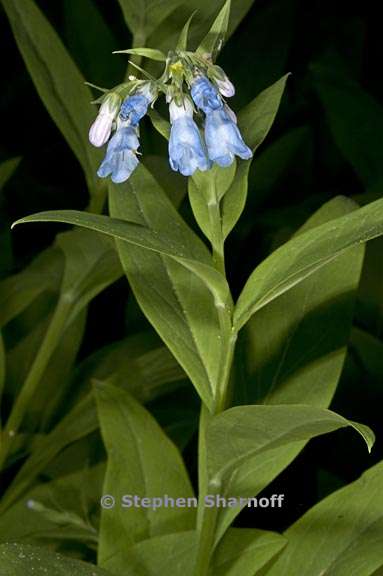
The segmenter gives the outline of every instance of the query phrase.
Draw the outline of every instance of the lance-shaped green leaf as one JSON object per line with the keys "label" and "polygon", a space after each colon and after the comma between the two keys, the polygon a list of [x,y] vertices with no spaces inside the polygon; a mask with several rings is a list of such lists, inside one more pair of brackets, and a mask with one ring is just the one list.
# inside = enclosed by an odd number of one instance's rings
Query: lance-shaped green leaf
{"label": "lance-shaped green leaf", "polygon": [[[187,227],[156,182],[142,166],[125,185],[112,187],[111,200],[111,214],[135,221],[140,219],[144,225],[108,217],[72,211],[45,213],[28,217],[22,221],[55,221],[71,223],[104,233],[124,242],[118,244],[122,263],[138,300],[144,311],[192,380],[204,400],[211,408],[216,390],[223,340],[230,337],[229,328],[231,309],[231,299],[227,283],[223,276],[210,265],[210,255],[202,243]],[[223,333],[219,320],[224,314],[228,329]],[[169,231],[169,220],[173,223]],[[149,252],[157,253],[154,257]]]}
{"label": "lance-shaped green leaf", "polygon": [[291,443],[301,441],[345,427],[350,426],[360,433],[364,439],[370,452],[374,441],[374,434],[367,426],[353,422],[329,410],[312,406],[290,404],[275,406],[259,405],[234,407],[214,417],[209,424],[207,434],[207,454],[208,470],[210,481],[219,485],[228,482],[244,462],[257,455]]}
{"label": "lance-shaped green leaf", "polygon": [[254,151],[257,149],[264,140],[270,130],[276,116],[289,74],[286,74],[272,85],[264,90],[243,109],[239,112],[238,122],[245,141]]}
{"label": "lance-shaped green leaf", "polygon": [[193,18],[196,12],[197,11],[194,11],[186,22],[183,28],[182,29],[177,42],[176,48],[179,50],[186,51],[188,46],[188,38],[190,25]]}
{"label": "lance-shaped green leaf", "polygon": [[[328,407],[335,391],[343,368],[363,261],[364,245],[358,245],[318,271],[255,313],[246,326],[240,341],[240,349],[244,352],[237,364],[244,378],[236,378],[237,404],[263,403],[268,404],[295,404],[303,401],[307,404],[323,407]],[[226,487],[224,496],[246,497],[255,496],[269,484],[302,451],[305,441],[282,447],[267,453],[257,455],[256,462],[249,461],[241,467],[241,472]],[[323,224],[357,209],[357,205],[347,197],[337,197],[320,207],[297,232],[297,236],[316,226]],[[239,512],[240,508],[223,508],[218,512],[219,537]]]}
{"label": "lance-shaped green leaf", "polygon": [[276,555],[285,547],[287,540],[278,533],[252,529],[233,528],[228,530],[224,537],[215,550],[212,560],[212,566],[209,573],[212,576],[254,576],[256,572],[262,568]]}
{"label": "lance-shaped green leaf", "polygon": [[[202,280],[213,296],[218,306],[224,307],[230,305],[230,295],[228,286],[223,276],[208,263],[199,261],[188,256],[188,252],[183,245],[177,244],[171,236],[159,235],[153,231],[139,224],[105,216],[70,210],[62,211],[49,211],[35,214],[16,221],[13,226],[24,223],[37,222],[60,222],[80,226],[135,245],[171,258]],[[72,290],[72,282],[67,287],[64,282],[63,291],[68,290],[68,299]],[[77,289],[80,293],[83,289],[81,285]],[[100,267],[102,272],[102,266],[99,262]],[[94,271],[99,272],[98,268]],[[72,244],[71,249],[75,247]]]}
{"label": "lance-shaped green leaf", "polygon": [[161,51],[156,49],[148,48],[132,48],[124,50],[114,51],[115,54],[129,54],[142,56],[156,61],[160,61],[165,62],[166,60],[166,55]]}
{"label": "lance-shaped green leaf", "polygon": [[[298,284],[257,312],[248,323],[245,330],[246,344],[246,361],[248,376],[243,403],[279,404],[303,402],[327,407],[332,399],[343,366],[352,323],[356,295],[364,258],[364,245],[359,245]],[[336,197],[322,206],[296,233],[294,238],[326,222],[357,210],[358,206],[347,197]]]}
{"label": "lance-shaped green leaf", "polygon": [[327,576],[347,576],[351,573],[360,576],[372,576],[376,570],[383,568],[383,463],[381,462],[362,475],[358,480],[328,496],[307,512],[285,532],[288,542],[280,557],[267,573],[270,576],[280,576],[292,573],[308,576],[323,574]]}
{"label": "lance-shaped green leaf", "polygon": [[117,573],[122,572],[129,563],[128,549],[130,545],[155,536],[191,529],[195,520],[195,511],[192,507],[152,506],[128,506],[124,500],[124,495],[136,496],[151,499],[167,495],[171,498],[193,498],[193,491],[187,473],[178,450],[166,436],[152,416],[126,392],[109,385],[97,386],[96,393],[101,430],[108,455],[107,469],[104,486],[104,494],[112,494],[116,500],[116,507],[112,510],[104,509],[101,514],[99,553],[99,564]]}
{"label": "lance-shaped green leaf", "polygon": [[62,42],[47,19],[32,0],[3,0],[2,4],[9,19],[16,41],[40,96],[52,117],[80,162],[85,172],[91,190],[95,195],[100,186],[96,178],[96,171],[101,158],[101,152],[90,145],[88,141],[88,134],[89,128],[94,118],[94,112],[90,104],[92,95],[76,65],[67,52]]}
{"label": "lance-shaped green leaf", "polygon": [[48,574],[51,576],[70,576],[76,574],[76,576],[112,576],[111,574],[100,568],[94,565],[69,558],[46,549],[25,544],[12,543],[8,544],[0,544],[0,563],[2,572],[2,576],[24,576],[28,573],[32,573],[36,576],[45,576]]}
{"label": "lance-shaped green leaf", "polygon": [[215,59],[222,48],[228,28],[231,3],[231,0],[226,0],[226,1],[216,18],[208,33],[199,46],[196,52],[202,55],[208,55]]}
{"label": "lance-shaped green leaf", "polygon": [[347,249],[383,234],[383,200],[379,200],[360,209],[315,228],[289,241],[274,252],[256,268],[248,280],[240,296],[235,310],[234,321],[237,329],[241,328],[255,312],[333,260]]}
{"label": "lance-shaped green leaf", "polygon": [[[282,96],[285,88],[288,75],[285,75],[275,83],[261,92],[258,96],[239,113],[238,119],[239,125],[245,141],[255,152],[265,139],[271,128],[277,114]],[[234,179],[223,197],[222,206],[222,222],[224,235],[225,239],[237,222],[245,206],[248,188],[248,177],[251,161],[239,161]]]}

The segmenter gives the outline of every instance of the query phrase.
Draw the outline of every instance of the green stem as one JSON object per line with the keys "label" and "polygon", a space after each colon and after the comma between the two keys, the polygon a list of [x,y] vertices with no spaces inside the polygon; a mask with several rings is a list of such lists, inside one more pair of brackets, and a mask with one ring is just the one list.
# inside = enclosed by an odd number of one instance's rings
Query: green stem
{"label": "green stem", "polygon": [[[219,386],[217,390],[215,406],[212,414],[203,404],[201,409],[199,433],[199,502],[197,518],[197,529],[199,536],[199,542],[194,572],[194,576],[207,576],[214,547],[216,529],[217,525],[218,511],[217,507],[205,507],[205,498],[207,494],[218,494],[220,486],[209,484],[207,465],[206,442],[206,433],[209,422],[214,415],[218,414],[227,408],[230,403],[230,378],[236,340],[236,334],[232,328],[231,308],[218,305],[217,311],[220,327],[222,345],[218,379]],[[216,188],[214,180],[210,189],[207,204],[210,222],[210,236],[212,248],[213,265],[225,276],[224,238],[222,227],[222,221]]]}
{"label": "green stem", "polygon": [[12,446],[12,443],[16,436],[25,414],[35,394],[41,379],[46,369],[50,359],[59,342],[61,336],[67,322],[72,303],[69,299],[60,299],[57,305],[49,325],[37,354],[22,388],[14,404],[10,415],[2,433],[0,452],[0,470],[2,469],[6,461]]}

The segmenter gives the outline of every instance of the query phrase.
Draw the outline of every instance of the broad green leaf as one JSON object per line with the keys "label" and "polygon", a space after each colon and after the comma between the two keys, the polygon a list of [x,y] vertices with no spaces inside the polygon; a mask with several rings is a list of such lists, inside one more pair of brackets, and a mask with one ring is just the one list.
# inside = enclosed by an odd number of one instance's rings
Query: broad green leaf
{"label": "broad green leaf", "polygon": [[116,499],[116,507],[112,510],[103,510],[101,514],[99,557],[99,564],[120,573],[128,563],[126,549],[132,544],[155,536],[189,529],[193,527],[195,519],[195,509],[163,506],[158,508],[134,506],[123,507],[123,495],[136,495],[142,498],[162,497],[166,494],[173,498],[186,498],[193,497],[193,491],[180,455],[176,448],[163,432],[151,415],[126,392],[109,385],[97,386],[96,395],[101,429],[108,456],[107,471],[103,490],[105,494],[112,494]]}
{"label": "broad green leaf", "polygon": [[[111,187],[110,201],[111,213],[120,219],[72,211],[54,212],[31,216],[22,221],[58,221],[84,226],[124,241],[117,243],[123,265],[139,303],[146,314],[193,382],[207,405],[212,406],[216,389],[221,356],[224,352],[221,343],[230,337],[229,325],[224,333],[219,323],[219,315],[224,315],[228,324],[231,311],[231,299],[227,283],[223,276],[210,265],[210,255],[200,240],[189,230],[154,179],[141,165],[125,185]],[[169,220],[174,222],[170,230]],[[142,225],[136,223],[141,218]]]}
{"label": "broad green leaf", "polygon": [[[245,403],[251,402],[273,404],[304,402],[324,407],[328,406],[334,393],[343,365],[353,317],[355,299],[363,263],[364,246],[360,245],[335,260],[259,310],[250,320],[246,328],[246,356],[248,360],[249,378],[245,395]],[[358,206],[348,198],[336,197],[322,206],[298,231],[294,238],[310,229],[356,210]]]}
{"label": "broad green leaf", "polygon": [[9,19],[16,41],[39,94],[50,114],[80,162],[85,172],[91,194],[95,196],[100,192],[102,186],[97,180],[96,173],[101,157],[101,152],[90,145],[88,141],[88,134],[89,128],[94,118],[94,113],[90,104],[92,95],[88,87],[84,85],[84,79],[48,20],[32,0],[2,0],[2,4]]}
{"label": "broad green leaf", "polygon": [[237,528],[231,528],[225,535],[215,550],[210,571],[211,576],[254,576],[256,572],[264,566],[277,554],[283,549],[286,544],[287,540],[277,533],[260,530]]}
{"label": "broad green leaf", "polygon": [[121,50],[113,52],[116,54],[129,54],[142,56],[156,61],[160,61],[165,62],[166,60],[166,55],[161,51],[156,49],[148,48],[130,48],[132,49]]}
{"label": "broad green leaf", "polygon": [[280,556],[268,572],[268,576],[283,576],[292,572],[304,576],[311,576],[315,574],[326,574],[326,576],[348,576],[352,574],[359,576],[370,576],[383,566],[383,466],[382,461],[368,470],[356,481],[335,492],[320,502],[307,512],[285,532],[288,543]]}
{"label": "broad green leaf", "polygon": [[380,152],[381,145],[380,136],[383,130],[383,108],[374,98],[352,79],[345,74],[344,69],[335,57],[331,61],[331,68],[326,61],[315,63],[311,68],[314,86],[323,105],[332,135],[341,152],[350,163],[366,186],[372,186],[383,179],[383,171]]}
{"label": "broad green leaf", "polygon": [[346,250],[368,240],[383,234],[383,200],[379,200],[364,207],[308,231],[289,241],[274,252],[256,268],[248,280],[239,298],[234,315],[234,320],[237,330],[241,328],[255,312],[339,256]]}
{"label": "broad green leaf", "polygon": [[[182,235],[158,234],[158,232],[136,222],[130,222],[115,218],[83,212],[68,210],[62,211],[49,211],[32,215],[19,220],[14,225],[30,222],[61,222],[81,226],[92,231],[99,232],[112,237],[171,258],[200,279],[212,295],[218,307],[230,306],[230,298],[229,289],[224,277],[209,264],[204,251],[196,237],[189,232],[189,246],[181,243],[187,241]],[[63,289],[64,293],[68,288],[67,300],[72,297],[72,287],[71,283],[66,284],[64,276]],[[87,291],[82,286],[80,277],[79,286],[86,294],[88,299]],[[75,309],[84,305],[81,298]],[[203,258],[202,262],[197,259],[197,255]],[[69,250],[73,250],[73,246],[68,245]],[[101,271],[100,276],[104,271],[100,264]],[[89,264],[93,264],[91,257]],[[98,266],[95,272],[99,273]],[[111,252],[113,246],[109,245]],[[190,243],[193,237],[192,247]],[[117,268],[113,274],[117,274]],[[91,235],[92,239],[97,236]]]}
{"label": "broad green leaf", "polygon": [[[239,113],[238,122],[246,143],[255,151],[262,143],[266,137],[275,119],[285,87],[288,75],[285,75],[274,84],[263,91],[249,104]],[[237,222],[244,209],[246,201],[248,188],[248,177],[251,161],[239,161],[236,173],[231,185],[224,195],[222,203],[222,222],[224,237],[226,238]],[[258,163],[255,159],[255,167]]]}
{"label": "broad green leaf", "polygon": [[364,439],[370,452],[374,441],[374,435],[368,427],[351,421],[329,410],[303,404],[297,405],[268,405],[241,406],[232,408],[214,417],[208,425],[207,434],[207,461],[209,477],[212,484],[219,486],[227,484],[233,480],[242,464],[258,455],[288,444],[304,440],[345,427],[350,426],[360,433]]}
{"label": "broad green leaf", "polygon": [[202,55],[207,55],[214,60],[222,48],[228,28],[231,4],[231,0],[226,0],[222,8],[216,18],[208,33],[199,46],[196,52]]}
{"label": "broad green leaf", "polygon": [[66,557],[50,551],[46,549],[25,544],[11,543],[9,544],[0,544],[0,563],[2,572],[1,576],[24,576],[28,573],[33,573],[34,576],[67,576],[113,576],[104,570],[93,565]]}
{"label": "broad green leaf", "polygon": [[[212,406],[214,393],[217,387],[218,373],[224,338],[228,335],[222,334],[217,315],[212,300],[205,287],[197,277],[187,273],[177,262],[119,242],[118,246],[122,263],[138,302],[143,311],[188,375],[206,404]],[[157,235],[163,238],[169,233],[169,222],[173,222],[172,231],[189,254],[203,261],[210,261],[210,257],[204,249],[197,248],[194,238],[155,180],[146,172],[136,172],[136,179],[130,179],[124,188],[113,186],[110,190],[110,210],[112,215],[129,220],[140,218],[142,222],[150,226]]]}
{"label": "broad green leaf", "polygon": [[16,157],[5,161],[0,164],[0,192],[6,183],[11,177],[21,161],[21,157]]}

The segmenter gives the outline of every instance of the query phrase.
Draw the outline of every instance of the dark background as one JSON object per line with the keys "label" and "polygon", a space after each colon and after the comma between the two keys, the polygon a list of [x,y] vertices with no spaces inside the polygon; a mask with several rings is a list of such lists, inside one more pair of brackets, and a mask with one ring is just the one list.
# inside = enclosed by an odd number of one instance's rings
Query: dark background
{"label": "dark background", "polygon": [[[258,162],[252,171],[248,206],[227,246],[228,268],[233,289],[236,294],[255,264],[288,237],[321,204],[339,194],[352,197],[362,204],[380,197],[383,174],[382,145],[383,117],[379,103],[383,90],[381,78],[381,23],[372,3],[294,0],[257,0],[224,49],[219,61],[238,89],[231,105],[236,111],[287,71],[292,73],[275,123],[266,141],[257,152]],[[41,250],[53,241],[58,227],[40,226],[25,230],[21,228],[10,237],[9,226],[12,221],[29,213],[60,208],[85,209],[88,200],[84,178],[80,166],[41,102],[15,43],[5,15],[0,8],[0,28],[3,82],[0,97],[1,134],[0,161],[20,155],[22,161],[0,196],[1,219],[2,223],[0,271],[2,277],[20,270]],[[378,240],[369,244],[355,315],[355,324],[373,336],[367,361],[351,341],[346,365],[332,408],[346,416],[370,425],[378,435],[378,442],[371,458],[355,441],[349,451],[343,431],[311,442],[292,465],[268,488],[266,494],[284,492],[288,500],[282,512],[257,512],[257,527],[282,529],[330,491],[356,478],[363,470],[382,458],[381,421],[383,360],[381,339],[383,301],[382,242]],[[89,21],[88,0],[39,0],[38,4],[54,26],[86,78],[93,83],[111,87],[123,79],[126,59],[109,52],[130,46],[131,40],[117,2],[93,0],[98,12],[91,12],[93,20]],[[80,359],[100,346],[124,336],[127,332],[126,319],[130,314],[129,330],[146,328],[145,321],[136,309],[125,280],[120,280],[91,303]],[[148,152],[160,149],[166,154],[166,144],[150,134],[145,139]],[[192,439],[185,448],[185,456],[193,470],[195,461],[195,444]],[[104,38],[97,34],[100,13],[109,27],[109,36]],[[174,402],[193,402],[198,408],[196,399],[178,395]],[[186,218],[192,221],[186,201],[182,209]],[[152,408],[161,413],[161,402]]]}

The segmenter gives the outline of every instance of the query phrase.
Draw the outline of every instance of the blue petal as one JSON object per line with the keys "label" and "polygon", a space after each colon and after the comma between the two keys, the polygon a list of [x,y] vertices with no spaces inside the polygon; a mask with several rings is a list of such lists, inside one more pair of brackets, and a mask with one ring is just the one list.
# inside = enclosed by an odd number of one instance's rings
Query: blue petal
{"label": "blue petal", "polygon": [[202,171],[207,170],[210,166],[203,144],[200,133],[197,126],[191,117],[183,116],[175,120],[172,125],[169,143],[169,160],[172,169],[180,172],[186,176],[191,176],[198,168]]}
{"label": "blue petal", "polygon": [[135,95],[126,97],[121,106],[120,111],[120,118],[124,120],[130,120],[132,126],[136,126],[142,118],[147,112],[148,107],[150,102],[143,94],[139,94]]}
{"label": "blue petal", "polygon": [[194,81],[191,90],[191,94],[194,102],[198,108],[202,109],[205,113],[209,113],[213,110],[221,109],[223,106],[223,102],[220,96],[218,91],[212,83],[205,77],[201,77]]}
{"label": "blue petal", "polygon": [[231,164],[234,159],[234,154],[244,159],[248,159],[252,157],[252,151],[244,142],[240,132],[237,126],[229,116],[225,110],[216,110],[207,114],[205,125],[205,138],[207,146],[209,159],[222,166],[227,166]]}
{"label": "blue petal", "polygon": [[129,150],[126,150],[119,153],[116,158],[116,162],[114,166],[111,179],[115,183],[121,183],[127,180],[130,176],[137,166],[139,162],[135,154]]}
{"label": "blue petal", "polygon": [[135,129],[130,126],[121,128],[117,131],[111,139],[108,145],[106,155],[97,172],[98,176],[104,178],[111,174],[113,182],[118,183],[126,181],[139,163],[137,158],[135,152],[139,146],[139,141]]}

